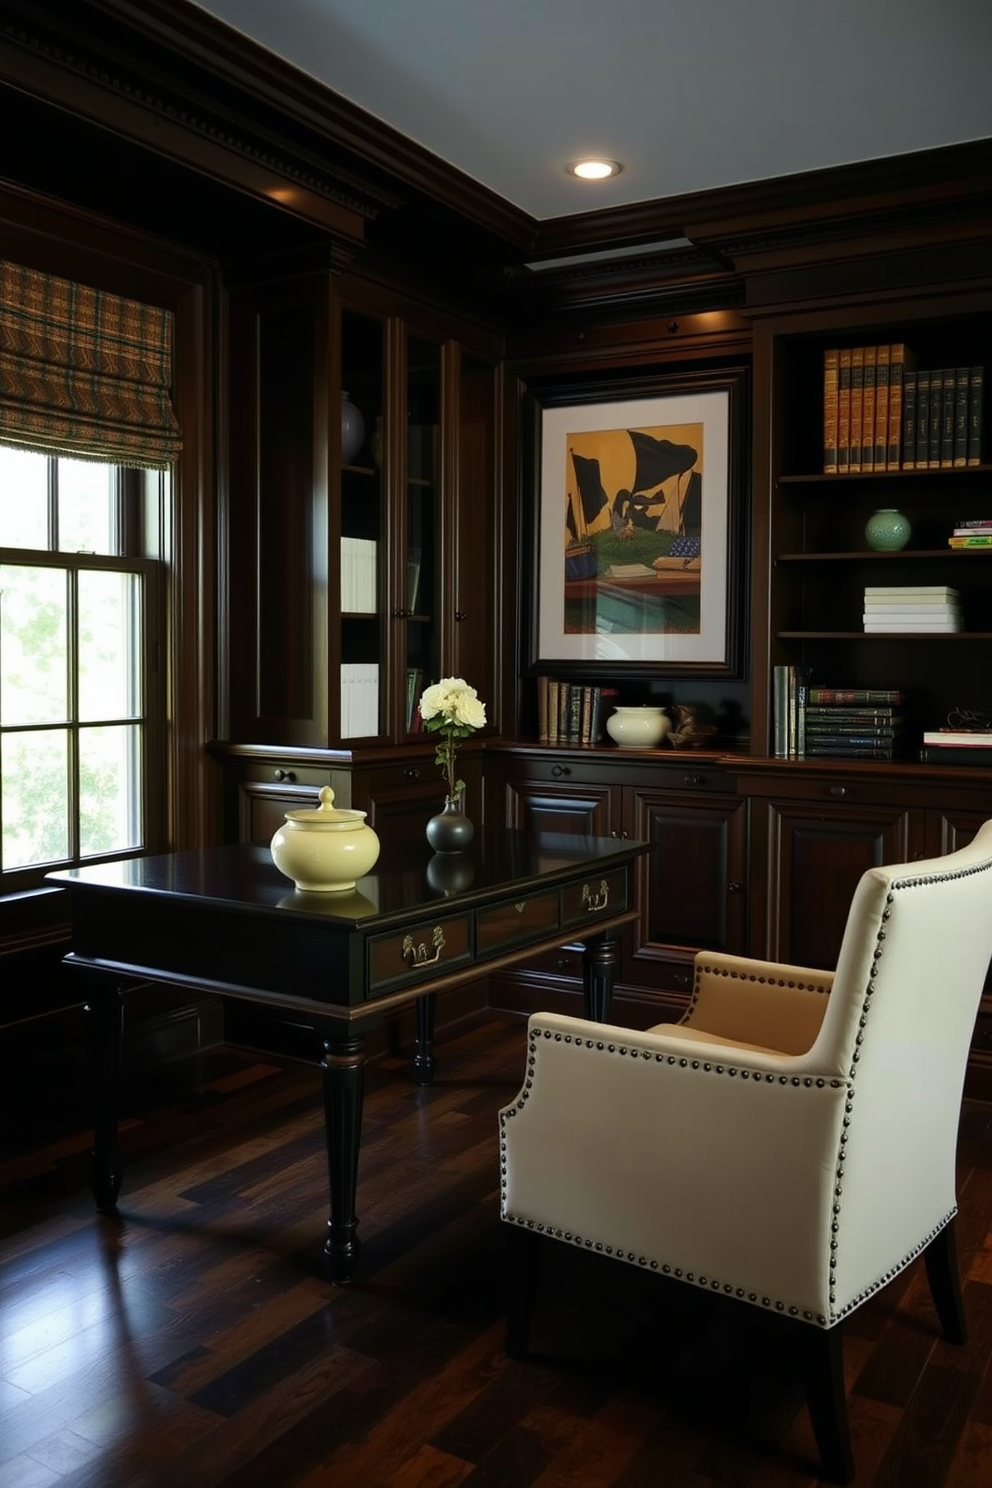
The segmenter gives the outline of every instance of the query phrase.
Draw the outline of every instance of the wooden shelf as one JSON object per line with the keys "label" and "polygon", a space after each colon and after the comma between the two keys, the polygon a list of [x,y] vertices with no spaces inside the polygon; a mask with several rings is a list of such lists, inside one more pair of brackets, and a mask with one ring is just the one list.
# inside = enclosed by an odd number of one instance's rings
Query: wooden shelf
{"label": "wooden shelf", "polygon": [[968,549],[904,549],[893,552],[870,550],[855,550],[836,552],[790,552],[776,555],[776,563],[832,563],[912,561],[921,560],[925,561],[968,560],[992,558],[992,546]]}

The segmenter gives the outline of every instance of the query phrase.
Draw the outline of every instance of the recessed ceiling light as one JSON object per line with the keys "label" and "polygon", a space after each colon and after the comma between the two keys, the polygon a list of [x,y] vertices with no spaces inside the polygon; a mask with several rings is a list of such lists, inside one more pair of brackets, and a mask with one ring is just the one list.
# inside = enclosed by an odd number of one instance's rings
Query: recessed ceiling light
{"label": "recessed ceiling light", "polygon": [[568,164],[567,171],[577,177],[584,180],[602,180],[619,174],[623,167],[619,162],[603,159],[584,159]]}

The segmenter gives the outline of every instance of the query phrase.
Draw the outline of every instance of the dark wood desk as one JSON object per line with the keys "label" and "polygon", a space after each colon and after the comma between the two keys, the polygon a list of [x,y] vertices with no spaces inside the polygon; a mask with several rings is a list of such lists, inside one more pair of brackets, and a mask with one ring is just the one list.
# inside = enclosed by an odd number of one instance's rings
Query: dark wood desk
{"label": "dark wood desk", "polygon": [[64,963],[72,977],[84,980],[95,1090],[93,1188],[99,1209],[114,1211],[121,1183],[117,1139],[117,1099],[127,986],[134,980],[162,982],[306,1014],[321,1038],[330,1202],[325,1253],[331,1278],[340,1285],[352,1280],[359,1247],[355,1206],[362,1111],[365,1035],[384,1013],[414,1001],[417,1009],[416,1073],[422,1084],[432,1080],[436,994],[571,940],[583,942],[585,1015],[602,1022],[608,1014],[617,954],[616,930],[635,918],[633,870],[647,843],[501,830],[481,833],[466,855],[432,857],[427,845],[384,846],[377,868],[347,894],[300,893],[275,868],[268,849],[242,845],[158,856],[52,873],[47,877],[71,894],[72,948]]}

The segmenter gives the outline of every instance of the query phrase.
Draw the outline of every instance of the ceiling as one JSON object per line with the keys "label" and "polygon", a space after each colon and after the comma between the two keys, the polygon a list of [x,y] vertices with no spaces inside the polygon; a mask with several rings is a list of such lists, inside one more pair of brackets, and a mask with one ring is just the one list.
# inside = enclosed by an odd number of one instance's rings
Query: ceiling
{"label": "ceiling", "polygon": [[[539,221],[992,137],[992,2],[986,0],[643,0],[320,0],[194,0],[204,9],[367,111]],[[589,153],[622,161],[623,173],[608,182],[580,183],[565,172],[567,162]]]}

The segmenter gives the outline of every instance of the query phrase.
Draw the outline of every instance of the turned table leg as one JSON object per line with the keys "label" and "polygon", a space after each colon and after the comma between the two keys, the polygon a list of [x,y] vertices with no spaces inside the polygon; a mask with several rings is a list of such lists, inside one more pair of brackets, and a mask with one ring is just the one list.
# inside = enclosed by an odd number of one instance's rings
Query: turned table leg
{"label": "turned table leg", "polygon": [[118,1107],[123,1051],[124,1013],[123,986],[94,979],[91,993],[84,1005],[94,1137],[91,1158],[91,1186],[98,1211],[106,1213],[115,1213],[121,1182],[118,1146]]}
{"label": "turned table leg", "polygon": [[584,1016],[592,1021],[607,1022],[611,1004],[615,970],[619,960],[619,941],[615,934],[606,932],[586,940],[583,958],[583,986]]}
{"label": "turned table leg", "polygon": [[365,1056],[364,1039],[350,1032],[344,1036],[331,1035],[324,1040],[324,1054],[322,1063],[326,1141],[330,1195],[330,1208],[324,1252],[331,1280],[339,1285],[348,1285],[353,1278],[360,1245],[357,1235],[356,1193],[363,1104]]}

